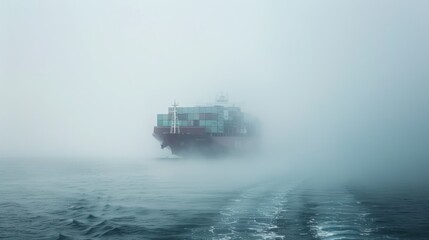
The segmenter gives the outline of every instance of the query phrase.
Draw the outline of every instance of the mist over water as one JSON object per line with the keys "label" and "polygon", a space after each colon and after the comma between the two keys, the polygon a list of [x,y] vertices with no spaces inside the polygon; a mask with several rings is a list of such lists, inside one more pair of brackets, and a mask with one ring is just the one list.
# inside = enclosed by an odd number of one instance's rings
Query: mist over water
{"label": "mist over water", "polygon": [[[427,11],[429,3],[422,1],[361,1],[357,2],[327,1],[286,2],[282,1],[221,1],[211,2],[189,1],[65,1],[61,2],[47,1],[30,2],[0,1],[0,238],[11,239],[352,239],[426,239],[429,234],[429,174],[429,80],[429,32]],[[183,107],[210,104],[220,92],[228,93],[230,101],[261,121],[260,151],[258,155],[220,159],[176,158],[166,149],[162,150],[152,135],[157,113],[165,113],[175,100]]]}

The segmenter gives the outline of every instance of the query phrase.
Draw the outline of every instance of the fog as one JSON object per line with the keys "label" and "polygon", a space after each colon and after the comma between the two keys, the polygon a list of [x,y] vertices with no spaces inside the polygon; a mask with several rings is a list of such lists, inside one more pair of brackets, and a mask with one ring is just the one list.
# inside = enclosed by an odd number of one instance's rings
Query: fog
{"label": "fog", "polygon": [[[0,158],[5,159],[69,158],[149,159],[168,156],[167,150],[161,150],[152,133],[157,113],[164,113],[175,99],[182,107],[212,102],[219,92],[227,92],[231,100],[260,119],[263,128],[261,161],[265,171],[295,168],[297,173],[320,173],[329,176],[376,178],[390,176],[421,181],[429,168],[429,80],[429,22],[428,1],[179,1],[0,1]],[[247,165],[243,160],[238,165]]]}

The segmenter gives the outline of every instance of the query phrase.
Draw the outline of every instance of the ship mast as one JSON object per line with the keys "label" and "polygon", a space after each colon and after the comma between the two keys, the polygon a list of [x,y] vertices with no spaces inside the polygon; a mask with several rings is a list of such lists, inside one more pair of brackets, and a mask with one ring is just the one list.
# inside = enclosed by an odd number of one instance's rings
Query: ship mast
{"label": "ship mast", "polygon": [[178,124],[177,109],[178,104],[177,106],[176,100],[173,105],[172,104],[173,108],[172,110],[173,116],[172,123],[170,129],[170,134],[178,134],[180,133],[180,129]]}

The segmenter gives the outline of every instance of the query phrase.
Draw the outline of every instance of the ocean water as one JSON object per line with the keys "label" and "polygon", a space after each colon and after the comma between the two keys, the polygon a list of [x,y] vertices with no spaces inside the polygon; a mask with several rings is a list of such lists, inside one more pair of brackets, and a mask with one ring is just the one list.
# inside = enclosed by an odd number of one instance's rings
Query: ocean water
{"label": "ocean water", "polygon": [[87,161],[70,159],[42,161],[6,160],[0,162],[0,239],[429,239],[429,190],[424,188],[363,186],[343,183],[322,185],[307,179],[291,178],[286,171],[269,169],[262,164],[253,164],[250,168],[244,161],[234,164],[212,161],[192,161],[172,159],[157,159],[125,162],[110,160]]}

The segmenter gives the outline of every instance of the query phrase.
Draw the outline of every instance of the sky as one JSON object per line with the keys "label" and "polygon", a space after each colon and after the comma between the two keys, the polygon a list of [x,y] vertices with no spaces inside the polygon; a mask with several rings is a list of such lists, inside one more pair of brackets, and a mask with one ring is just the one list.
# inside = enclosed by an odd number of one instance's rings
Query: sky
{"label": "sky", "polygon": [[344,165],[354,167],[361,163],[377,167],[393,165],[395,169],[428,167],[429,121],[429,1],[370,0],[352,1],[144,1],[28,1],[2,0],[0,4],[0,158],[75,157],[141,157],[166,155],[152,135],[157,113],[164,113],[175,99],[182,107],[209,103],[221,92],[228,93],[230,100],[238,103],[244,110],[257,116],[262,121],[264,142],[267,152],[316,166]]}

